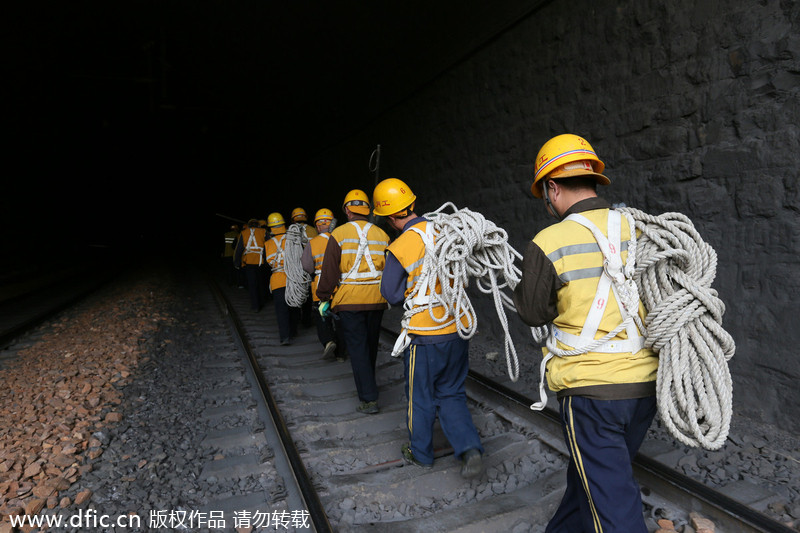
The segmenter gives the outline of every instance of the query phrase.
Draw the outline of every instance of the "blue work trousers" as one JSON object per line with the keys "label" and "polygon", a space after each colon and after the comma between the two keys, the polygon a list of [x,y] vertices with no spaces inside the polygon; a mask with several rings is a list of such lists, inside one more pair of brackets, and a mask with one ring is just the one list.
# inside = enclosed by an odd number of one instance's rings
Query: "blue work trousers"
{"label": "blue work trousers", "polygon": [[597,400],[579,396],[567,396],[559,399],[562,425],[566,442],[570,451],[570,461],[567,473],[567,487],[560,505],[546,529],[546,533],[647,533],[639,485],[633,475],[632,462],[656,413],[656,400],[654,396],[636,399],[614,400]]}
{"label": "blue work trousers", "polygon": [[484,451],[467,405],[465,383],[469,367],[469,341],[460,338],[432,344],[412,344],[404,352],[404,359],[407,405],[406,415],[411,447],[414,458],[423,463],[430,464],[434,462],[433,429],[437,415],[445,436],[453,448],[455,457],[460,457],[462,453],[472,448]]}
{"label": "blue work trousers", "polygon": [[383,310],[369,310],[367,311],[339,311],[336,325],[341,327],[341,331],[350,360],[358,396],[361,402],[367,402],[378,401],[378,387],[376,381],[376,365],[380,332]]}

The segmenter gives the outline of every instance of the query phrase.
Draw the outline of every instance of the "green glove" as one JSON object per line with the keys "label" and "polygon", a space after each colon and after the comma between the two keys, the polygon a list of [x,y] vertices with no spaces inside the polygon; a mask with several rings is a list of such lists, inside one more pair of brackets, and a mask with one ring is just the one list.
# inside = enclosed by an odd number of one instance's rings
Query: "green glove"
{"label": "green glove", "polygon": [[330,316],[330,301],[324,301],[326,302],[321,302],[318,308],[320,316],[324,318]]}

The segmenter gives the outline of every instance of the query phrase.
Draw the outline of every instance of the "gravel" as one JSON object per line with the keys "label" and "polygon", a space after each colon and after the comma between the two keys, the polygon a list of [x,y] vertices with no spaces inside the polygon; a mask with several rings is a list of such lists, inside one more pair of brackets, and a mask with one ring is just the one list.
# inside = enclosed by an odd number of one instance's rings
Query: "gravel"
{"label": "gravel", "polygon": [[[144,278],[113,286],[45,326],[38,341],[18,348],[17,358],[0,369],[0,378],[9,385],[0,391],[0,512],[0,533],[9,532],[8,515],[33,514],[72,516],[90,510],[114,517],[133,512],[139,515],[146,526],[148,511],[192,512],[219,498],[262,491],[277,500],[286,492],[276,476],[256,473],[233,480],[201,476],[202,466],[221,456],[221,451],[197,445],[210,430],[249,423],[247,419],[203,418],[201,395],[214,385],[201,365],[215,355],[206,347],[225,329],[210,311],[213,301],[183,291],[181,281],[167,272],[155,271]],[[707,451],[678,444],[655,420],[642,450],[698,481],[722,490],[800,531],[800,439],[779,429],[734,414],[727,444],[719,451]],[[471,344],[471,368],[497,378],[508,377],[501,342],[477,336]],[[540,354],[532,345],[520,350],[520,380],[507,386],[533,397],[537,390]],[[511,476],[502,484],[486,489],[500,492],[512,489],[516,477]],[[260,452],[266,459],[273,455],[267,446]],[[144,526],[141,531],[171,531]],[[75,527],[60,530],[78,532],[87,528]],[[98,528],[94,531],[123,531],[115,528]]]}
{"label": "gravel", "polygon": [[[156,513],[187,517],[192,513],[207,512],[208,503],[252,493],[277,494],[284,492],[276,476],[257,472],[234,479],[202,475],[203,466],[225,457],[222,451],[201,444],[208,431],[252,422],[234,417],[203,417],[203,410],[210,406],[202,395],[216,386],[236,385],[214,382],[203,365],[220,355],[208,346],[226,333],[224,323],[215,316],[211,297],[182,292],[181,283],[168,272],[154,271],[142,279],[115,285],[41,328],[45,333],[0,371],[0,381],[13,374],[13,386],[8,393],[17,403],[1,398],[6,418],[0,438],[0,505],[0,533],[10,532],[9,515],[61,515],[66,521],[83,515],[80,525],[53,529],[59,531],[175,531],[180,527],[158,527],[149,520]],[[105,515],[114,520],[129,514],[139,515],[141,528],[100,527],[85,517]],[[51,421],[46,425],[41,423],[18,425],[10,421],[19,405],[27,405],[28,417]],[[54,487],[57,479],[64,482],[40,499],[30,492],[19,494],[20,484]],[[26,477],[25,471],[38,464],[43,472]],[[260,452],[265,461],[274,454],[266,445]],[[68,456],[61,467],[54,465],[54,457]],[[11,427],[25,428],[30,435],[9,431]],[[58,385],[46,387],[47,380]]]}

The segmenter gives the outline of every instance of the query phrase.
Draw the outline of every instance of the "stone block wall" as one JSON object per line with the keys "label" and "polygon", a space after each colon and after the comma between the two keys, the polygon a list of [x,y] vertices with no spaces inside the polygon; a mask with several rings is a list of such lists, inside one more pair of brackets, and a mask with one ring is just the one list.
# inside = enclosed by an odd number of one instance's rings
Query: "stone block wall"
{"label": "stone block wall", "polygon": [[[737,351],[729,366],[734,376],[734,405],[739,413],[800,429],[800,356],[800,330],[794,322],[800,314],[800,58],[800,3],[774,0],[680,1],[632,0],[551,1],[356,134],[310,160],[297,175],[326,175],[332,207],[337,209],[348,189],[360,186],[370,193],[375,182],[367,167],[370,151],[381,144],[380,176],[405,179],[419,197],[418,212],[431,211],[447,201],[479,211],[509,232],[512,243],[520,252],[536,232],[552,222],[529,192],[534,159],[542,143],[556,134],[571,132],[587,137],[606,164],[612,184],[600,192],[605,197],[655,214],[677,210],[690,216],[706,240],[717,250],[719,263],[715,285],[727,307],[724,326],[736,339]],[[486,317],[481,328],[499,335],[490,301],[477,299],[478,313]],[[517,338],[528,339],[526,329],[512,316]]]}

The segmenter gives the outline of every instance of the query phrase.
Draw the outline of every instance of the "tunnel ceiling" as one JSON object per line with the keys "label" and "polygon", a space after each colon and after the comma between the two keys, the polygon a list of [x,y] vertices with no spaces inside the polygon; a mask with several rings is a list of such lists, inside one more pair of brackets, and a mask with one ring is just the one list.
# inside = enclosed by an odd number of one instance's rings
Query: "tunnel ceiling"
{"label": "tunnel ceiling", "polygon": [[[217,166],[207,175],[256,176],[270,178],[337,143],[404,100],[535,9],[543,0],[378,1],[166,0],[90,0],[79,2],[16,2],[6,7],[8,104],[5,117],[12,139],[7,146],[19,193],[5,198],[35,198],[36,211],[78,227],[95,226],[103,219],[121,220],[138,233],[140,227],[159,223],[150,213],[168,211],[182,220],[192,216],[187,210],[219,204],[222,197],[196,178],[206,164]],[[3,214],[11,219],[29,219],[31,208],[16,201]],[[102,193],[103,202],[75,191],[75,186]],[[42,188],[39,179],[64,176],[67,171],[74,179],[54,179]],[[229,202],[238,208],[241,194]]]}
{"label": "tunnel ceiling", "polygon": [[88,122],[96,117],[107,122],[150,113],[171,113],[221,135],[237,137],[243,131],[253,138],[266,139],[277,160],[291,159],[301,146],[303,154],[330,145],[392,107],[542,4],[545,0],[380,1],[348,0],[329,1],[201,0],[124,0],[117,2],[90,0],[82,2],[14,3],[8,9],[7,41],[11,44],[8,71],[16,104],[12,111],[23,125],[42,120],[50,123],[61,117]]}

